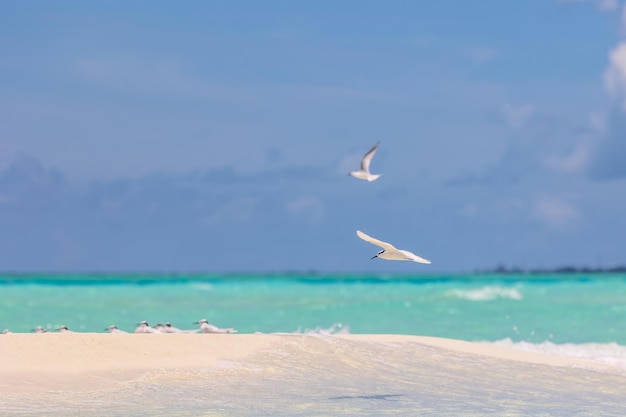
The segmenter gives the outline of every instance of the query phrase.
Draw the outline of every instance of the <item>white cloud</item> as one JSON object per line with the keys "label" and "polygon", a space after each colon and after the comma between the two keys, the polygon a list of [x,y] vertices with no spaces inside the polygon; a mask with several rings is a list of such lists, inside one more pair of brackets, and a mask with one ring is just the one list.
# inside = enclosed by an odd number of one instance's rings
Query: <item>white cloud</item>
{"label": "white cloud", "polygon": [[600,11],[608,12],[617,10],[619,8],[619,4],[618,0],[557,0],[561,4],[589,3],[593,4],[596,8]]}
{"label": "white cloud", "polygon": [[613,48],[609,54],[609,66],[606,71],[604,77],[605,88],[609,93],[622,99],[626,94],[626,42],[621,42],[614,48]]}
{"label": "white cloud", "polygon": [[549,197],[540,197],[535,202],[532,211],[532,218],[547,226],[554,228],[562,228],[581,218],[579,211],[572,205],[560,199],[551,196]]}
{"label": "white cloud", "polygon": [[616,10],[619,8],[619,4],[617,0],[592,0],[593,2],[600,11],[611,11]]}
{"label": "white cloud", "polygon": [[[613,100],[607,113],[592,115],[592,125],[597,132],[596,138],[593,142],[589,140],[581,142],[577,150],[566,163],[563,167],[574,166],[578,164],[585,164],[591,178],[598,179],[609,179],[624,178],[626,174],[623,161],[626,154],[626,143],[623,138],[626,130],[626,40],[622,40],[608,52],[608,65],[604,73],[604,86],[606,91]],[[626,37],[626,3],[620,13],[622,35]],[[605,10],[614,10],[619,9],[619,4],[615,1],[604,1]]]}
{"label": "white cloud", "polygon": [[508,103],[503,106],[501,113],[505,120],[511,127],[516,128],[523,126],[533,113],[534,108],[531,104],[515,105]]}

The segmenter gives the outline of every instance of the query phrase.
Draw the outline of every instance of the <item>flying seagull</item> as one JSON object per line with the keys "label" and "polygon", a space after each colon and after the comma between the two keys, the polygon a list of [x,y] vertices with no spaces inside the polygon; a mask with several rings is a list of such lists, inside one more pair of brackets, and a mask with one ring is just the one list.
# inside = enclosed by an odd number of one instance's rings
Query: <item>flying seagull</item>
{"label": "flying seagull", "polygon": [[377,143],[363,156],[361,163],[361,169],[357,171],[353,171],[348,174],[349,175],[356,178],[366,180],[370,182],[374,181],[379,178],[382,174],[371,174],[369,169],[371,161],[377,150],[379,143]]}
{"label": "flying seagull", "polygon": [[373,257],[370,259],[379,258],[390,260],[412,261],[420,263],[429,264],[432,262],[420,257],[408,251],[398,249],[389,243],[378,240],[366,234],[357,229],[356,233],[358,237],[365,241],[380,247],[384,249],[380,251]]}

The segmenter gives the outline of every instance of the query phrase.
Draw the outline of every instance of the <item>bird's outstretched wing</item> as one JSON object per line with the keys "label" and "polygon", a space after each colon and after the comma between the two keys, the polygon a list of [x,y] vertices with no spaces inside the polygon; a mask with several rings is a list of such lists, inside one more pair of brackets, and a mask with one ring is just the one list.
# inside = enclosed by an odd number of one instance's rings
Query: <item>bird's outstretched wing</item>
{"label": "bird's outstretched wing", "polygon": [[414,254],[414,253],[404,250],[399,251],[402,252],[408,259],[409,260],[420,263],[425,264],[431,264],[431,261]]}
{"label": "bird's outstretched wing", "polygon": [[359,230],[357,230],[356,233],[358,237],[367,242],[373,244],[382,248],[386,250],[392,249],[396,249],[394,246],[389,243],[381,241],[370,236]]}
{"label": "bird's outstretched wing", "polygon": [[366,153],[362,159],[361,164],[361,170],[362,170],[369,173],[369,168],[371,160],[376,152],[379,144],[379,142],[378,142]]}

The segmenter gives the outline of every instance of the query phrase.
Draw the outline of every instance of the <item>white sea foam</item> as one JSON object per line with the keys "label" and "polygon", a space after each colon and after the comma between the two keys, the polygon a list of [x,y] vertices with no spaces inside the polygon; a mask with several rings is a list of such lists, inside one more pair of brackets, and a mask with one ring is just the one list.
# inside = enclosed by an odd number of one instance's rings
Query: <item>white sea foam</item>
{"label": "white sea foam", "polygon": [[616,343],[588,343],[576,344],[572,343],[558,344],[549,341],[545,341],[541,343],[515,342],[508,338],[493,342],[484,342],[497,346],[556,356],[583,359],[600,363],[611,365],[626,371],[626,346],[620,345]]}
{"label": "white sea foam", "polygon": [[307,329],[301,330],[300,328],[292,333],[297,334],[312,334],[327,335],[350,334],[350,327],[341,323],[335,323],[328,328],[317,327],[313,329]]}
{"label": "white sea foam", "polygon": [[447,294],[455,297],[472,301],[491,301],[499,298],[517,300],[521,300],[523,297],[521,291],[517,288],[498,286],[485,286],[480,288],[466,289],[453,289],[447,292]]}

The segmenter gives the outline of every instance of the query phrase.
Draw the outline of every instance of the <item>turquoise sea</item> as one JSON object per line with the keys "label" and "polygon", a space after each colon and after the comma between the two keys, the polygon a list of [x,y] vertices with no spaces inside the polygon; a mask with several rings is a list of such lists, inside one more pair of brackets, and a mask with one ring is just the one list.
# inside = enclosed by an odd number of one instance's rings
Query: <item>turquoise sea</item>
{"label": "turquoise sea", "polygon": [[[170,322],[181,329],[193,329],[201,317],[220,327],[236,327],[240,333],[292,333],[283,346],[277,346],[239,363],[224,363],[218,368],[153,373],[115,390],[66,394],[50,392],[35,399],[17,395],[0,399],[0,409],[7,415],[160,415],[279,416],[344,415],[565,416],[626,416],[623,396],[626,379],[626,274],[396,275],[280,274],[5,274],[0,277],[0,327],[15,332],[32,332],[37,325],[53,330],[64,324],[74,331],[103,333],[111,323],[131,333],[139,321],[146,320],[151,324]],[[331,336],[335,334],[403,334],[451,338],[593,361],[611,367],[609,372],[582,367],[562,368],[485,358],[428,347],[417,343],[404,344],[355,342]]]}
{"label": "turquoise sea", "polygon": [[552,275],[526,274],[496,275],[414,275],[261,274],[237,275],[181,274],[147,274],[0,274],[0,328],[7,328],[14,332],[29,332],[39,325],[53,331],[63,324],[78,332],[102,332],[111,324],[131,332],[139,321],[146,320],[152,325],[168,321],[178,328],[191,329],[198,327],[193,323],[204,317],[220,327],[236,327],[240,333],[340,331],[359,334],[370,333],[424,335],[476,341],[497,341],[508,339],[514,342],[593,343],[615,343],[626,346],[626,274],[556,274]]}

